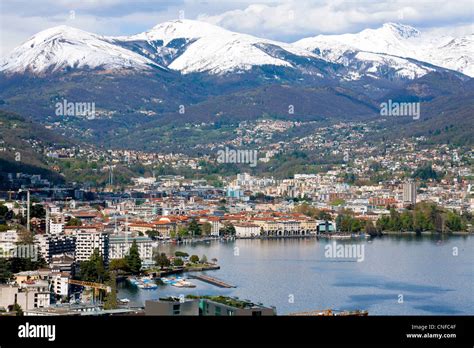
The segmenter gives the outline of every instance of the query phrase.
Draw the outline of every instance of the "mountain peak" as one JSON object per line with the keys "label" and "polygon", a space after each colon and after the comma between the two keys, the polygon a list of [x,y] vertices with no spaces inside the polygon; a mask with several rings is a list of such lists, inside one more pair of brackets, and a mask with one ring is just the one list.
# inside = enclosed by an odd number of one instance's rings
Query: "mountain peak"
{"label": "mountain peak", "polygon": [[186,19],[179,19],[161,23],[155,26],[151,29],[143,33],[130,37],[136,39],[163,40],[165,45],[174,39],[181,38],[191,39],[200,38],[206,36],[228,34],[230,32],[220,27],[206,22]]}
{"label": "mountain peak", "polygon": [[42,31],[33,36],[18,47],[5,59],[0,64],[0,70],[9,73],[20,73],[29,72],[40,75],[50,71],[62,71],[69,68],[79,68],[115,70],[125,69],[148,70],[152,65],[157,66],[155,63],[140,55],[107,42],[104,37],[65,25],[60,25]]}
{"label": "mountain peak", "polygon": [[60,25],[50,28],[46,29],[36,34],[30,38],[27,42],[31,41],[38,42],[42,42],[59,37],[75,38],[94,37],[99,37],[98,35],[73,27],[65,25]]}
{"label": "mountain peak", "polygon": [[388,31],[395,34],[402,38],[406,39],[414,37],[419,37],[420,33],[417,29],[408,25],[406,25],[399,23],[388,22],[388,23],[383,24],[382,28],[380,29]]}

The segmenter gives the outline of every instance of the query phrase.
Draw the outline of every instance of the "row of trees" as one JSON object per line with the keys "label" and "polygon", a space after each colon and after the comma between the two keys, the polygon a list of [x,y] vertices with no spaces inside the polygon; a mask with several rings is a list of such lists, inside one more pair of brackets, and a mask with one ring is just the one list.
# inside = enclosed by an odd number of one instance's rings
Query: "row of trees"
{"label": "row of trees", "polygon": [[[468,223],[472,222],[472,214],[466,213],[461,215],[456,212],[440,208],[435,203],[423,202],[400,213],[394,207],[390,208],[390,215],[380,217],[375,225],[370,221],[366,221],[356,218],[351,210],[344,210],[340,211],[336,219],[336,224],[339,231],[344,232],[356,233],[364,231],[370,234],[379,233],[383,231],[413,231],[417,232],[428,231],[448,232],[455,231],[466,231]],[[316,219],[326,220],[330,220],[331,216],[327,213],[305,203],[294,208],[294,212],[301,213]]]}
{"label": "row of trees", "polygon": [[[171,262],[168,256],[164,253],[158,253],[154,255],[154,260],[158,266],[162,269],[171,266]],[[184,265],[183,259],[189,256],[188,254],[180,251],[176,251],[173,260],[173,266],[180,267]],[[189,262],[195,264],[199,263],[204,264],[208,262],[207,256],[203,255],[200,259],[198,255],[191,255],[189,258]],[[213,262],[217,262],[217,259],[213,259]]]}
{"label": "row of trees", "polygon": [[457,231],[466,231],[468,223],[472,220],[472,215],[466,213],[462,216],[454,211],[445,210],[432,203],[419,203],[412,209],[406,210],[401,213],[392,208],[390,210],[390,216],[381,217],[377,222],[377,228],[381,230],[400,231],[413,231],[417,232],[428,231],[446,232]]}

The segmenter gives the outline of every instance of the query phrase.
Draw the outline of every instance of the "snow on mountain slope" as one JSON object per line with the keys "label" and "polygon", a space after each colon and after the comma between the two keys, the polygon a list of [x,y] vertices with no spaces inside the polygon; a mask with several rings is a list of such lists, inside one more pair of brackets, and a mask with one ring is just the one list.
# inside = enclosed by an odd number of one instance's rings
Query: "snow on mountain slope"
{"label": "snow on mountain slope", "polygon": [[459,71],[469,76],[474,77],[474,33],[460,38],[445,37],[435,40],[430,45],[430,49],[423,49],[419,56],[425,60],[425,61],[454,70]]}
{"label": "snow on mountain slope", "polygon": [[293,44],[284,43],[233,32],[208,23],[192,20],[176,20],[162,23],[143,33],[124,37],[104,37],[66,26],[55,27],[38,33],[13,51],[11,55],[0,62],[0,72],[44,74],[48,72],[72,69],[102,69],[116,71],[144,71],[153,67],[166,68],[186,74],[193,73],[225,74],[247,71],[255,67],[268,65],[294,69],[302,73],[320,77],[329,76],[352,80],[368,76],[375,78],[418,78],[440,66],[459,71],[474,77],[473,35],[460,38],[449,38],[425,37],[418,30],[405,25],[388,23],[377,29],[366,29],[357,34],[323,35],[301,40]]}
{"label": "snow on mountain slope", "polygon": [[[115,38],[126,42],[146,41],[149,45],[155,47],[154,57],[164,54],[175,54],[174,58],[168,66],[170,69],[177,70],[185,74],[196,72],[207,72],[213,74],[218,74],[248,70],[256,66],[269,65],[289,67],[294,67],[289,62],[271,55],[267,52],[261,49],[261,45],[275,45],[292,54],[305,57],[319,58],[317,56],[306,50],[287,44],[258,38],[250,35],[235,33],[207,23],[193,20],[177,20],[160,24],[148,31],[134,36]],[[181,42],[179,48],[167,47],[172,44],[174,39]],[[185,47],[181,54],[177,54],[180,47]],[[156,45],[157,41],[162,45]]]}
{"label": "snow on mountain slope", "polygon": [[445,37],[432,37],[423,34],[416,29],[406,25],[391,23],[386,23],[379,29],[367,29],[355,34],[329,35],[319,35],[315,37],[302,39],[294,43],[294,45],[311,51],[321,52],[328,59],[339,59],[346,53],[350,51],[362,51],[415,59],[449,69],[458,71],[470,76],[474,76],[474,58],[472,53],[474,49],[473,35],[459,38]]}
{"label": "snow on mountain slope", "polygon": [[146,70],[158,65],[145,57],[105,41],[103,37],[74,28],[66,26],[58,26],[43,31],[35,35],[14,50],[10,56],[0,63],[0,71],[11,73],[19,73],[30,72],[36,74],[63,70],[69,68],[87,68],[91,69],[98,68],[109,70],[121,70],[125,69]]}

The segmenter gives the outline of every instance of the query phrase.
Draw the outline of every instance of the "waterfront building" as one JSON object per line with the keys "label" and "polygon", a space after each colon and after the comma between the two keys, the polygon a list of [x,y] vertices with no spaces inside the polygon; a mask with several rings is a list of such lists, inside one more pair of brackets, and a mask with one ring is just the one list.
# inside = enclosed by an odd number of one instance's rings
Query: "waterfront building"
{"label": "waterfront building", "polygon": [[134,241],[136,241],[141,260],[145,264],[153,264],[153,241],[148,237],[131,237],[123,235],[111,235],[109,239],[109,259],[119,259],[123,258],[128,254],[131,247]]}
{"label": "waterfront building", "polygon": [[237,239],[238,238],[251,238],[260,236],[260,232],[261,228],[260,226],[256,224],[246,223],[242,223],[238,224],[235,224],[234,226]]}

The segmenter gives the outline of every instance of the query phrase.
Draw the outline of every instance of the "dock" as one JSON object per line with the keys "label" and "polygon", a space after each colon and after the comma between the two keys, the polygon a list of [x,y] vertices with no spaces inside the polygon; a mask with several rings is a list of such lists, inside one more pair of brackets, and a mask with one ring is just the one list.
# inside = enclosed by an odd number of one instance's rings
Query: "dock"
{"label": "dock", "polygon": [[199,274],[201,275],[189,276],[189,278],[196,279],[200,280],[207,283],[223,288],[235,288],[236,286],[228,284],[223,281],[213,277],[207,275]]}

